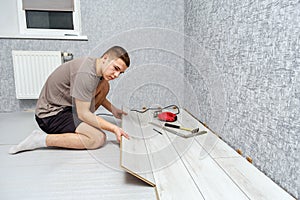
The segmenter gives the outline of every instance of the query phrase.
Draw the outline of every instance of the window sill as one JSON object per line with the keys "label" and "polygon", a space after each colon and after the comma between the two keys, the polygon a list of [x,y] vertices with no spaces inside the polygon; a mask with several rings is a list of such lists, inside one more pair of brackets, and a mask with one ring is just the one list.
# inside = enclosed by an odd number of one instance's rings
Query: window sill
{"label": "window sill", "polygon": [[78,35],[74,35],[56,36],[52,36],[34,35],[0,35],[0,39],[32,39],[49,40],[79,40],[86,41],[88,40],[87,36]]}

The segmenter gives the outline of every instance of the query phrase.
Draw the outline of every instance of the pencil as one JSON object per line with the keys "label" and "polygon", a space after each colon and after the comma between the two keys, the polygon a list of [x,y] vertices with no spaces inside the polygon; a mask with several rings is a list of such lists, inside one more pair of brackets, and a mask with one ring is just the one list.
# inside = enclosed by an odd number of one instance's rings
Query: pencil
{"label": "pencil", "polygon": [[162,135],[162,132],[158,131],[158,130],[154,128],[152,129]]}

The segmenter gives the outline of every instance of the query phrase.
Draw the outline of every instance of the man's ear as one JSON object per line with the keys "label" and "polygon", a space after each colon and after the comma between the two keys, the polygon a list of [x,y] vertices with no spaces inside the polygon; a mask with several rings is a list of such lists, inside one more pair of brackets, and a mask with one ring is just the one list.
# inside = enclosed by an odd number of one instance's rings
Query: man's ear
{"label": "man's ear", "polygon": [[109,59],[109,55],[108,54],[104,54],[102,58],[103,62],[104,63],[108,61]]}

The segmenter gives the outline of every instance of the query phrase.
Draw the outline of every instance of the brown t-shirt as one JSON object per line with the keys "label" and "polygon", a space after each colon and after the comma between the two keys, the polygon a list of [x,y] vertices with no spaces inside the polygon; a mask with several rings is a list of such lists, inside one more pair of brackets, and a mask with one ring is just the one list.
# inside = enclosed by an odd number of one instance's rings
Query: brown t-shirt
{"label": "brown t-shirt", "polygon": [[56,69],[48,78],[40,94],[39,98],[37,102],[35,114],[40,118],[43,118],[55,115],[61,111],[62,111],[64,107],[71,106],[73,105],[73,98],[88,102],[91,102],[94,95],[95,90],[100,82],[101,77],[96,75],[96,58],[86,57],[78,58],[63,64]]}

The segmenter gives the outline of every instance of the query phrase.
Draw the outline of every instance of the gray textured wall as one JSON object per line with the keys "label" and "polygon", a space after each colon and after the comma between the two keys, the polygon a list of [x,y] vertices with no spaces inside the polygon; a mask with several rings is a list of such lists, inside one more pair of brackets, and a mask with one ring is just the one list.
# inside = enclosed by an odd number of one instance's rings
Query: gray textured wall
{"label": "gray textured wall", "polygon": [[[252,157],[255,165],[276,182],[286,189],[293,195],[298,198],[299,192],[299,151],[300,115],[300,57],[299,52],[300,34],[300,2],[296,0],[272,0],[250,1],[244,0],[240,1],[228,0],[186,0],[185,5],[185,34],[189,36],[185,41],[186,61],[186,76],[198,97],[201,113],[193,113],[205,122],[233,147],[242,149],[245,155]],[[188,105],[191,111],[194,105]]]}
{"label": "gray textured wall", "polygon": [[[164,28],[177,31],[183,33],[184,25],[184,4],[183,0],[178,0],[174,1],[170,0],[163,1],[155,0],[138,0],[130,1],[126,0],[114,1],[103,0],[99,1],[89,0],[81,1],[81,15],[82,29],[83,35],[88,35],[88,41],[47,40],[11,39],[0,39],[0,112],[12,112],[35,108],[35,100],[18,100],[15,96],[15,91],[11,50],[58,50],[72,52],[77,57],[86,55],[99,56],[108,47],[112,45],[122,45],[129,51],[132,58],[131,71],[149,63],[164,64],[173,59],[167,51],[156,49],[155,45],[153,50],[147,50],[148,46],[142,46],[142,49],[138,50],[138,45],[144,41],[148,40],[148,43],[155,42],[155,35],[152,34],[150,38],[145,34],[136,35],[136,29],[141,29],[148,27]],[[151,87],[146,89],[151,91],[162,90],[157,93],[147,92],[154,95],[150,98],[146,98],[153,100],[147,102],[147,106],[153,104],[165,88],[155,88]],[[142,91],[136,91],[131,98],[129,107],[136,104],[137,98]],[[112,91],[109,95],[111,96],[117,81],[112,81]],[[116,101],[119,106],[123,104],[121,96]],[[183,40],[179,46],[183,52]],[[154,59],[150,60],[146,58],[145,54]],[[163,38],[159,41],[163,43]]]}
{"label": "gray textured wall", "polygon": [[[299,54],[299,14],[300,10],[298,1],[236,1],[230,0],[208,1],[184,0],[148,1],[144,0],[128,1],[96,1],[90,0],[81,2],[83,34],[88,36],[89,41],[38,40],[16,39],[0,39],[0,112],[20,111],[29,108],[34,108],[35,100],[16,100],[15,95],[11,50],[60,50],[74,53],[75,57],[98,54],[106,47],[119,41],[124,47],[129,49],[132,57],[132,65],[125,76],[112,83],[112,91],[116,87],[124,87],[123,92],[111,91],[110,98],[120,106],[124,103],[122,98],[130,95],[125,104],[130,107],[148,106],[157,103],[164,105],[174,102],[186,107],[219,134],[234,148],[240,148],[248,155],[252,157],[256,166],[294,195],[298,197],[299,158],[296,154],[299,150],[300,115],[299,108],[300,101]],[[140,84],[140,80],[166,80],[170,78],[164,72],[169,72],[176,77],[171,87],[163,87],[164,82],[153,82],[125,90],[127,85]],[[136,28],[155,27],[168,28],[164,31],[157,29],[147,29],[144,33]],[[179,34],[184,32],[189,36],[184,38]],[[180,87],[185,83],[185,91]],[[171,39],[163,34],[172,35]],[[179,32],[170,34],[170,30]],[[184,50],[182,54],[183,46],[182,38],[184,41]],[[184,77],[182,75],[184,63]],[[184,97],[179,95],[185,92]],[[139,43],[142,48],[138,49]],[[175,93],[176,88],[179,93]]]}

